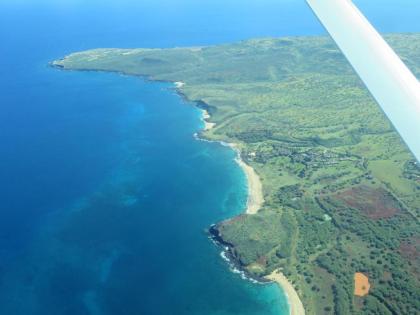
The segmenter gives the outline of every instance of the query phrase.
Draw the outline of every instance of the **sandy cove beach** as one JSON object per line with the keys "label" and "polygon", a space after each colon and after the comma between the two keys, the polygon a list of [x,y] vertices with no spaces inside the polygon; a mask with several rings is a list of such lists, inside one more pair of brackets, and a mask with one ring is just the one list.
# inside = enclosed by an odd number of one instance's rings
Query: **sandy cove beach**
{"label": "sandy cove beach", "polygon": [[236,162],[241,168],[244,172],[246,176],[248,187],[248,193],[247,204],[245,212],[251,215],[256,214],[261,208],[264,202],[264,199],[262,185],[260,178],[253,168],[244,162],[241,158],[240,150],[238,148],[237,144],[233,143],[226,143],[222,142],[222,144],[230,147],[237,153]]}
{"label": "sandy cove beach", "polygon": [[208,122],[208,120],[210,117],[210,116],[207,110],[203,109],[202,110],[202,119],[205,125],[204,127],[204,131],[207,131],[213,129],[215,125],[215,123]]}
{"label": "sandy cove beach", "polygon": [[174,82],[175,87],[178,89],[182,88],[185,84],[184,82],[178,81],[176,82]]}
{"label": "sandy cove beach", "polygon": [[304,315],[305,311],[302,303],[298,294],[293,286],[283,274],[280,270],[276,270],[271,274],[265,277],[268,279],[275,282],[280,285],[280,286],[284,291],[286,293],[289,304],[290,310],[290,315]]}

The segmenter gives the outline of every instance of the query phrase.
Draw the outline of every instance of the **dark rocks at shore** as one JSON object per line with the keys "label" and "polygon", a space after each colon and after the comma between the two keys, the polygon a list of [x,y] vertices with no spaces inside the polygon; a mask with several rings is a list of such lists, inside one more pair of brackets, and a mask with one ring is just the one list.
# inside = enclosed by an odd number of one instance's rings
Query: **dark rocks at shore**
{"label": "dark rocks at shore", "polygon": [[217,110],[217,108],[208,104],[201,100],[198,100],[194,102],[196,102],[196,106],[201,109],[206,110],[209,115],[212,116]]}
{"label": "dark rocks at shore", "polygon": [[241,272],[245,278],[255,282],[261,283],[262,284],[271,282],[271,281],[253,274],[246,270],[246,266],[242,264],[240,260],[235,254],[234,245],[224,240],[218,228],[219,224],[212,224],[208,230],[210,237],[218,246],[222,247],[226,258],[233,268]]}

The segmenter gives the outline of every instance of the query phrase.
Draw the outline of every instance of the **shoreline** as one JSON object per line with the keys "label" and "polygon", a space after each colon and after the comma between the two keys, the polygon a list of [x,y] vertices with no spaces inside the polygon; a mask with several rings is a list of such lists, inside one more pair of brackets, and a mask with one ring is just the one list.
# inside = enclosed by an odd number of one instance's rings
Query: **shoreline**
{"label": "shoreline", "polygon": [[[262,183],[260,178],[253,168],[249,165],[245,163],[241,157],[241,153],[236,143],[231,143],[221,142],[222,145],[227,146],[234,150],[236,153],[235,161],[243,171],[246,177],[248,188],[247,204],[244,212],[248,215],[256,214],[261,209],[264,202]],[[255,280],[252,276],[247,276],[246,271],[243,277],[245,279],[251,279],[260,283],[266,283],[265,281],[278,285],[285,295],[289,308],[289,315],[305,315],[305,312],[303,304],[297,292],[294,287],[280,270],[275,270],[271,274]],[[215,231],[215,224],[210,229],[210,234],[212,235],[212,239],[218,244],[227,248],[223,253],[228,261],[235,266],[234,258],[229,256],[231,245],[229,244],[225,244],[222,238]],[[199,107],[202,112],[202,120],[204,124],[203,132],[205,132],[213,129],[217,125],[208,121],[211,117],[207,110]],[[179,90],[186,84],[182,82],[175,82],[175,87],[181,95],[185,95]],[[202,140],[209,141],[208,139],[198,138]]]}
{"label": "shoreline", "polygon": [[246,214],[252,215],[257,213],[261,209],[264,202],[264,199],[262,185],[260,178],[253,168],[244,162],[240,157],[240,153],[238,151],[238,157],[235,159],[237,163],[243,170],[246,176],[248,184],[248,194],[246,210]]}
{"label": "shoreline", "polygon": [[[222,144],[230,147],[236,152],[237,156],[234,161],[238,164],[245,174],[247,181],[248,190],[247,203],[245,213],[250,215],[255,214],[261,209],[264,202],[263,190],[261,180],[259,176],[251,166],[245,163],[241,157],[241,153],[237,146],[237,144],[233,143],[226,143],[222,142]],[[208,111],[205,109],[200,108],[202,111],[202,120],[204,123],[204,127],[203,131],[208,131],[213,129],[217,124],[208,121],[211,117]],[[183,82],[175,82],[176,88],[184,86]]]}
{"label": "shoreline", "polygon": [[[208,131],[214,128],[216,124],[208,121],[209,118],[211,117],[209,113],[206,109],[201,109],[202,111],[202,116],[201,120],[203,121],[204,125],[204,131]],[[178,84],[177,87],[178,89]]]}
{"label": "shoreline", "polygon": [[297,292],[292,284],[280,270],[275,270],[269,275],[264,277],[264,278],[273,282],[277,284],[284,291],[289,307],[289,315],[305,315],[305,310],[302,302]]}

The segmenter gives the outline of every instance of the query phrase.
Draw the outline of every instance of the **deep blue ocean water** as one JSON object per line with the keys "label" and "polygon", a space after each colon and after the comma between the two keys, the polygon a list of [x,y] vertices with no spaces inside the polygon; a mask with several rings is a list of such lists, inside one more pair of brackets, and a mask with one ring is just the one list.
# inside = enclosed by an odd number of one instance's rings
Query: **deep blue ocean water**
{"label": "deep blue ocean water", "polygon": [[[320,34],[324,31],[303,1],[169,0],[150,1],[2,0],[0,6],[0,314],[10,315],[113,314],[181,314],[286,314],[289,307],[280,289],[275,286],[254,284],[231,272],[220,256],[220,250],[209,241],[205,231],[211,224],[240,213],[245,207],[247,189],[244,176],[234,161],[234,152],[220,144],[197,141],[192,135],[203,127],[198,110],[178,97],[170,84],[145,82],[141,79],[105,73],[62,72],[48,67],[48,62],[74,51],[98,47],[164,47],[217,44],[253,37]],[[381,31],[420,31],[417,15],[420,4],[413,0],[398,1],[356,1]]]}

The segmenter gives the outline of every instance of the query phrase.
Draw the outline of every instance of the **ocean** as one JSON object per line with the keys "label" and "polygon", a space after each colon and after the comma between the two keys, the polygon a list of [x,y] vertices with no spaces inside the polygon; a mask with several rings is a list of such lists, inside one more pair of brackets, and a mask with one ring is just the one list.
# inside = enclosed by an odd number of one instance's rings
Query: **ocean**
{"label": "ocean", "polygon": [[[75,51],[99,47],[164,47],[210,45],[257,37],[325,34],[323,29],[303,1],[171,0],[140,1],[116,0],[1,0],[0,8],[0,314],[11,315],[89,315],[151,315],[158,314],[267,315],[288,313],[287,299],[278,286],[256,284],[242,279],[241,275],[232,271],[220,254],[220,250],[209,239],[206,231],[210,225],[244,211],[247,197],[246,178],[234,160],[234,151],[219,144],[197,140],[193,135],[203,127],[200,110],[178,97],[170,83],[150,83],[138,78],[105,73],[64,72],[49,67],[48,62]],[[420,7],[416,1],[364,1],[355,1],[381,31],[420,31],[416,13]]]}

